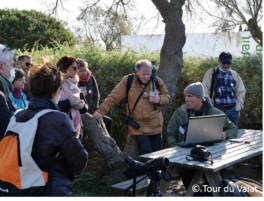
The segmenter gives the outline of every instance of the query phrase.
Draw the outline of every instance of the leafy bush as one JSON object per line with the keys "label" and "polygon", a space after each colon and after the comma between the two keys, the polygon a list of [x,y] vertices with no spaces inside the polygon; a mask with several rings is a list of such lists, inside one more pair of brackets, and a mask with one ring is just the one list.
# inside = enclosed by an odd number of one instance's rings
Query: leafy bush
{"label": "leafy bush", "polygon": [[71,46],[75,45],[75,41],[73,33],[72,33],[64,27],[64,24],[53,17],[50,17],[41,12],[34,10],[3,9],[0,9],[0,28],[1,32],[0,37],[0,44],[8,44],[11,48],[27,50],[31,51],[33,48],[37,48],[41,49],[42,47],[47,46],[50,48],[56,47],[59,44],[67,43],[71,45]]}

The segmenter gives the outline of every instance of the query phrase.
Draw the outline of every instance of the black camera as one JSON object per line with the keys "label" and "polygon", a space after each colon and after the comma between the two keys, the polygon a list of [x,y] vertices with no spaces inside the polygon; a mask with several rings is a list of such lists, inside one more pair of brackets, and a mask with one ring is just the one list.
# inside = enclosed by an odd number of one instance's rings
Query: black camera
{"label": "black camera", "polygon": [[146,162],[147,163],[142,163],[132,159],[129,155],[125,158],[125,162],[131,167],[129,169],[124,172],[124,173],[128,179],[134,178],[132,177],[136,175],[141,175],[147,173],[153,174],[158,171],[160,170],[162,171],[161,174],[164,180],[166,181],[170,181],[172,177],[170,173],[167,169],[170,167],[170,163],[168,158],[162,157],[156,159],[152,159]]}
{"label": "black camera", "polygon": [[193,149],[191,149],[190,153],[193,158],[203,160],[207,160],[208,158],[211,154],[211,152],[205,147],[200,145],[196,145]]}
{"label": "black camera", "polygon": [[131,118],[129,116],[125,116],[123,120],[123,124],[124,123],[131,126],[136,129],[139,129],[140,127],[140,125]]}

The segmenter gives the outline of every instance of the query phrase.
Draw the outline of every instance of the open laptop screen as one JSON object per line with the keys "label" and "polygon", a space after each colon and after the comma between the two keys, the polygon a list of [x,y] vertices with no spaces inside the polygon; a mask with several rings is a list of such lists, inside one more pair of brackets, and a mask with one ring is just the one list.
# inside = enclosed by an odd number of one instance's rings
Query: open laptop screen
{"label": "open laptop screen", "polygon": [[189,119],[188,126],[186,134],[185,144],[191,143],[198,144],[196,143],[215,142],[220,142],[221,140],[222,133],[226,115],[224,114],[219,114],[217,115],[211,115],[195,117],[190,117]]}

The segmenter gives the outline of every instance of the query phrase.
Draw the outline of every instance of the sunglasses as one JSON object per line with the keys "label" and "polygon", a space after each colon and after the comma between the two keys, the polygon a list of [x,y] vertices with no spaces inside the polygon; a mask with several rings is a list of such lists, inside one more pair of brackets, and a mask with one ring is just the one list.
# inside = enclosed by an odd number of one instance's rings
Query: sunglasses
{"label": "sunglasses", "polygon": [[78,68],[79,67],[72,67],[72,69],[76,71]]}
{"label": "sunglasses", "polygon": [[29,66],[33,66],[33,63],[26,62],[26,66],[29,67]]}
{"label": "sunglasses", "polygon": [[225,65],[226,64],[230,65],[232,63],[228,62],[223,62],[221,63]]}

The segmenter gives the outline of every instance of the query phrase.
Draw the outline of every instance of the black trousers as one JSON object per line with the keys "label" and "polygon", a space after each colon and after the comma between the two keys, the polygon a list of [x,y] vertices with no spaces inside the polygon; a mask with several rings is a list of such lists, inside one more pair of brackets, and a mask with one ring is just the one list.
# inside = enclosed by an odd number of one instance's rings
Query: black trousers
{"label": "black trousers", "polygon": [[136,140],[139,146],[142,153],[143,154],[145,154],[153,152],[160,150],[161,150],[161,133],[159,133],[159,134],[147,136],[143,135],[136,135]]}

